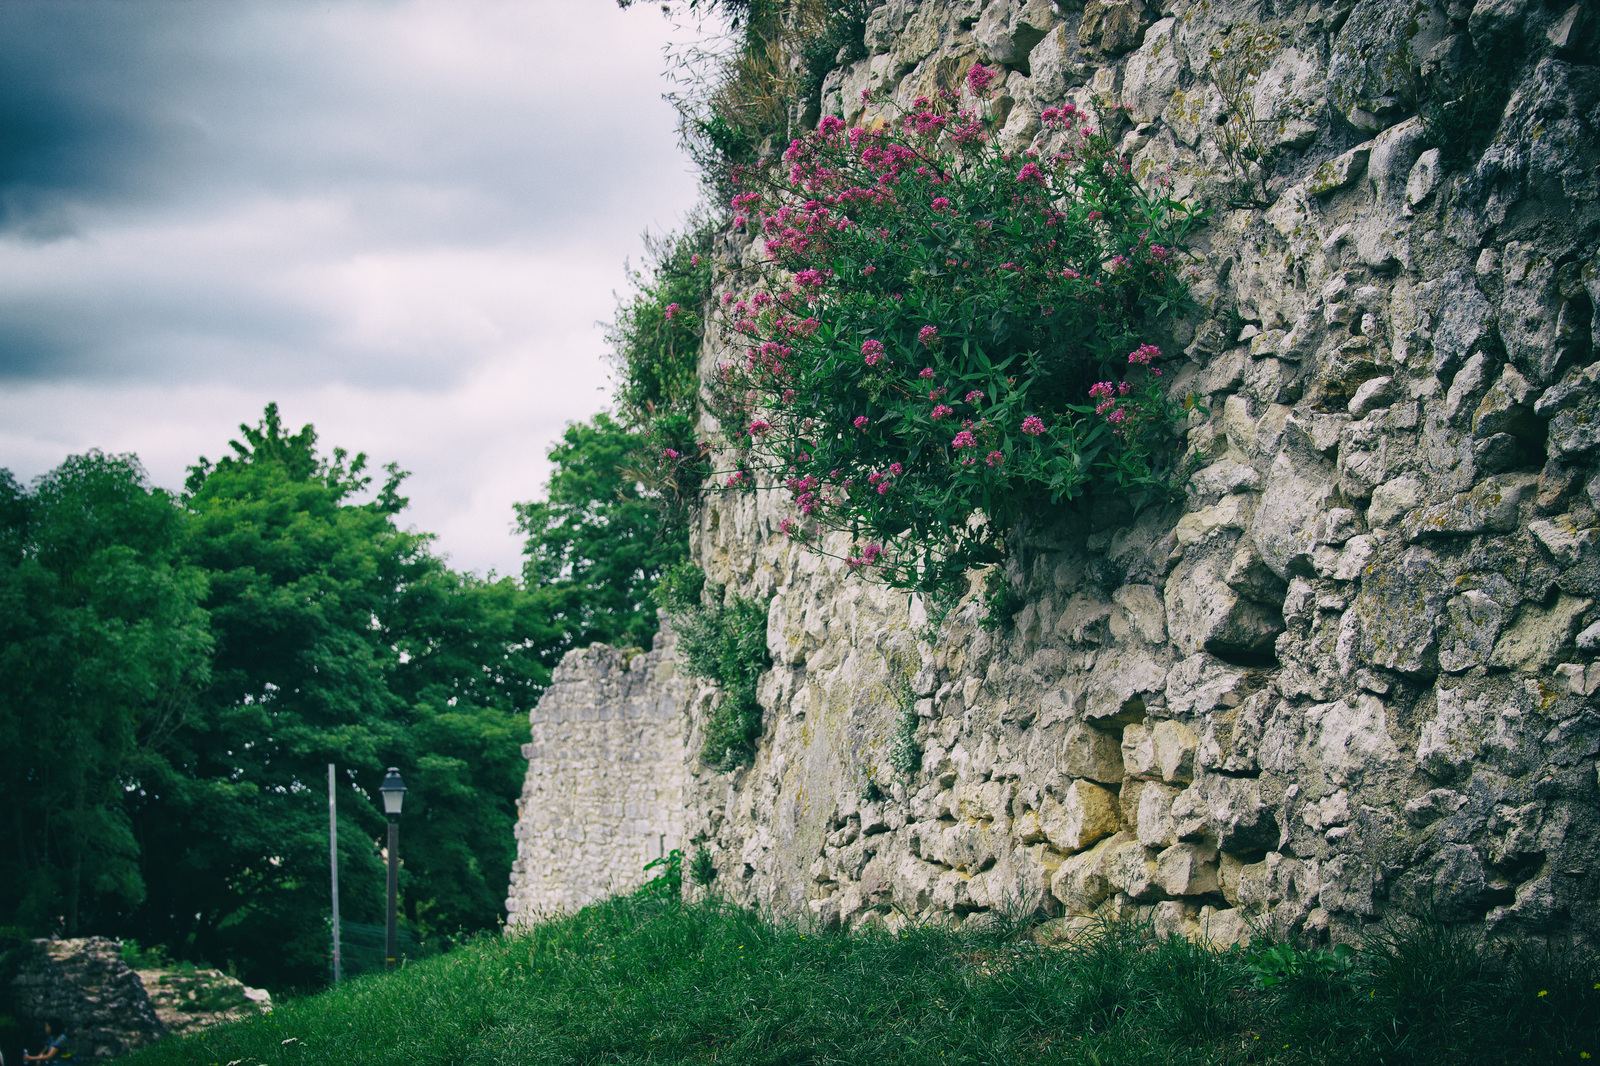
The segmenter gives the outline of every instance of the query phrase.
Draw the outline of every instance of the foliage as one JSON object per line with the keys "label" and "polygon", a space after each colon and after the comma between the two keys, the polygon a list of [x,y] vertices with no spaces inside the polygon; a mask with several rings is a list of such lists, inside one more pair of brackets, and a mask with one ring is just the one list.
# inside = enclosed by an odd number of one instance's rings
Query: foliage
{"label": "foliage", "polygon": [[646,873],[657,869],[661,871],[634,892],[634,899],[665,899],[676,900],[681,898],[683,870],[683,852],[679,849],[673,849],[665,856],[648,862],[643,868]]}
{"label": "foliage", "polygon": [[757,600],[725,595],[721,587],[707,584],[704,573],[692,563],[684,563],[669,571],[657,588],[657,595],[668,611],[679,637],[678,647],[686,674],[716,683],[722,690],[722,697],[706,718],[701,758],[710,765],[726,768],[748,761],[761,729],[762,710],[755,693],[761,673],[771,665],[766,638],[767,610]]}
{"label": "foliage", "polygon": [[690,870],[690,875],[694,883],[702,887],[708,887],[716,876],[716,872],[713,855],[708,848],[701,846],[695,853]]}
{"label": "foliage", "polygon": [[1315,977],[1328,977],[1347,973],[1354,965],[1354,951],[1349,945],[1341,944],[1330,950],[1316,948],[1300,950],[1289,944],[1274,944],[1250,954],[1247,970],[1253,977],[1257,988],[1268,989],[1288,983]]}
{"label": "foliage", "polygon": [[1225,114],[1218,132],[1220,150],[1235,169],[1246,194],[1234,202],[1234,206],[1268,207],[1272,201],[1268,186],[1278,154],[1273,137],[1279,123],[1275,116],[1260,118],[1253,95],[1261,77],[1283,47],[1275,31],[1257,26],[1238,28],[1224,39],[1224,46],[1211,48],[1205,71],[1221,98]]}
{"label": "foliage", "polygon": [[[1171,430],[1179,413],[1162,388],[1153,338],[1162,318],[1187,307],[1187,289],[1178,271],[1185,238],[1200,216],[1164,192],[1140,185],[1106,129],[1096,130],[1070,105],[1043,113],[1061,151],[1014,157],[997,147],[994,117],[946,108],[958,98],[951,92],[938,103],[923,100],[895,127],[848,131],[834,118],[788,148],[788,183],[754,188],[733,199],[736,226],[759,225],[775,271],[768,288],[740,301],[726,295],[725,325],[746,347],[743,360],[718,367],[714,409],[740,458],[721,486],[741,490],[766,477],[786,484],[801,517],[784,523],[791,536],[809,540],[818,529],[848,530],[859,541],[852,567],[869,567],[901,587],[951,588],[967,569],[1000,559],[1008,531],[1033,511],[1098,487],[1142,499],[1172,492],[1180,449]],[[994,73],[977,65],[968,82],[981,97]]]}
{"label": "foliage", "polygon": [[184,516],[172,495],[150,487],[137,458],[92,452],[71,458],[26,488],[0,470],[0,723],[0,851],[0,916],[31,929],[80,934],[142,903],[153,886],[141,865],[139,836],[125,805],[130,782],[139,781],[175,730],[187,719],[211,671],[212,638],[201,603],[208,577],[182,555]]}
{"label": "foliage", "polygon": [[[1412,974],[1410,985],[1374,984],[1393,962],[1392,947],[1360,952],[1354,980],[1313,995],[1288,984],[1256,990],[1243,952],[1212,952],[1180,938],[1158,940],[1140,923],[1110,924],[1059,948],[1034,943],[1008,922],[972,916],[958,928],[943,923],[843,934],[782,925],[717,901],[685,906],[669,900],[630,898],[604,902],[509,937],[485,937],[451,954],[280,1006],[272,1015],[155,1045],[130,1057],[129,1066],[199,1066],[240,1060],[277,1066],[336,1061],[356,1066],[402,1061],[415,1066],[464,1062],[791,1062],[943,1064],[1039,1063],[1446,1064],[1571,1061],[1600,1050],[1600,991],[1592,964],[1540,971],[1520,966],[1496,970],[1482,950],[1474,974],[1453,976],[1449,964]],[[1428,941],[1402,940],[1424,962]]]}
{"label": "foliage", "polygon": [[682,538],[690,505],[696,500],[709,467],[705,448],[696,434],[700,387],[698,360],[704,333],[704,312],[714,281],[712,246],[718,228],[704,216],[694,216],[683,232],[660,238],[646,237],[647,265],[629,273],[633,291],[620,305],[606,336],[612,348],[616,400],[620,422],[637,435],[632,452],[622,465],[630,477],[637,477],[662,513],[660,537]]}
{"label": "foliage", "polygon": [[0,692],[0,793],[11,816],[0,822],[0,916],[36,935],[90,932],[131,937],[183,963],[234,964],[246,980],[281,991],[320,984],[327,967],[327,763],[338,764],[343,913],[351,920],[381,920],[383,874],[378,851],[385,824],[372,790],[387,765],[400,766],[412,789],[405,822],[402,898],[407,929],[427,937],[497,926],[514,847],[511,832],[523,769],[516,750],[524,715],[546,677],[537,655],[550,630],[540,605],[513,582],[454,574],[429,551],[429,537],[397,528],[402,473],[392,467],[375,492],[362,455],[319,455],[312,427],[288,433],[272,405],[219,463],[198,462],[181,499],[149,487],[133,456],[77,455],[27,488],[0,474],[0,592],[4,679]]}
{"label": "foliage", "polygon": [[530,651],[538,658],[540,686],[548,682],[549,672],[569,649],[600,642],[623,646],[645,646],[657,628],[653,589],[663,569],[687,554],[687,536],[682,528],[669,528],[657,504],[629,471],[646,439],[602,412],[587,423],[572,423],[548,455],[555,467],[545,500],[516,505],[519,529],[526,535],[524,579],[532,612],[543,628]]}

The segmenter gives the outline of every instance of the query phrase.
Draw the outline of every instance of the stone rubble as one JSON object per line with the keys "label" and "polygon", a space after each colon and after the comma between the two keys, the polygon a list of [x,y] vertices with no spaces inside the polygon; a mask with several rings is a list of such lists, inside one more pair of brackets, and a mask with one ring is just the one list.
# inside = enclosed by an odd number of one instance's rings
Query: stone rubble
{"label": "stone rubble", "polygon": [[[1262,0],[889,0],[868,22],[870,56],[827,75],[821,111],[861,125],[891,113],[860,90],[881,88],[900,104],[959,80],[976,60],[1005,68],[997,98],[1009,147],[1045,143],[1035,116],[1046,106],[1117,98],[1134,108],[1122,142],[1140,175],[1169,175],[1178,193],[1216,209],[1199,236],[1201,316],[1179,328],[1170,380],[1201,395],[1186,432],[1197,467],[1185,501],[1135,514],[1117,499],[1089,499],[1016,536],[1006,576],[1026,602],[1001,632],[984,629],[978,587],[947,609],[848,573],[841,535],[810,552],[778,532],[787,508],[776,492],[708,498],[693,547],[711,580],[768,600],[771,671],[761,686],[764,731],[752,766],[721,774],[693,759],[712,692],[672,677],[668,650],[617,680],[618,652],[574,651],[535,716],[512,918],[579,903],[641,865],[638,847],[577,848],[557,842],[641,825],[714,858],[720,895],[831,928],[1018,909],[1052,917],[1047,935],[1069,935],[1086,916],[1144,915],[1162,929],[1228,945],[1256,934],[1353,943],[1385,915],[1426,912],[1525,940],[1563,938],[1600,949],[1600,472],[1600,327],[1592,311],[1600,295],[1600,20],[1582,2]],[[1481,157],[1451,168],[1417,112],[1420,78],[1482,54],[1521,48],[1524,54],[1502,121]],[[550,725],[648,704],[657,730],[610,750]],[[595,788],[623,768],[659,778],[658,815],[557,798]],[[1279,155],[1269,174],[1228,158],[1214,130],[1228,121],[1253,123]],[[1256,64],[1248,115],[1232,113],[1207,71],[1224,62]],[[904,714],[914,714],[920,767],[901,775],[891,756]],[[725,261],[752,264],[759,253],[731,235]]]}

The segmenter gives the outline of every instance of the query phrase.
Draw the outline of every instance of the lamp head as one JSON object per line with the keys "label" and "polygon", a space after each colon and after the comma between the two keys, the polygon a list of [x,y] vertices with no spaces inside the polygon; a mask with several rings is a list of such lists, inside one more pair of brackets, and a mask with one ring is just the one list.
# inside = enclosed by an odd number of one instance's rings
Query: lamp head
{"label": "lamp head", "polygon": [[391,767],[387,771],[379,790],[383,800],[385,813],[391,817],[398,816],[401,812],[404,797],[407,790],[397,768]]}

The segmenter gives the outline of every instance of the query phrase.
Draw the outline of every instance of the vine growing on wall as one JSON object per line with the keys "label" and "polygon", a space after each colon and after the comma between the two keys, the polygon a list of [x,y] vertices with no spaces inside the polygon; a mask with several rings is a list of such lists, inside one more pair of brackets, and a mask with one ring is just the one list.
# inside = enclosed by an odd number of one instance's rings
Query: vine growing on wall
{"label": "vine growing on wall", "polygon": [[819,531],[846,530],[854,539],[847,562],[901,587],[954,588],[968,569],[1002,559],[1006,535],[1024,516],[1099,487],[1145,499],[1174,491],[1180,450],[1173,430],[1182,408],[1165,389],[1156,338],[1162,319],[1189,306],[1181,268],[1186,239],[1202,215],[1164,190],[1140,185],[1104,127],[1069,104],[1043,112],[1060,150],[1014,154],[998,147],[996,122],[983,106],[996,73],[979,65],[966,78],[980,108],[962,109],[956,92],[922,100],[895,124],[865,131],[831,118],[787,149],[782,174],[743,170],[733,224],[757,231],[770,263],[764,286],[743,299],[724,294],[721,323],[742,354],[716,369],[712,406],[738,459],[713,487],[738,491],[773,482],[785,486],[797,514],[782,524],[789,537],[815,544]]}

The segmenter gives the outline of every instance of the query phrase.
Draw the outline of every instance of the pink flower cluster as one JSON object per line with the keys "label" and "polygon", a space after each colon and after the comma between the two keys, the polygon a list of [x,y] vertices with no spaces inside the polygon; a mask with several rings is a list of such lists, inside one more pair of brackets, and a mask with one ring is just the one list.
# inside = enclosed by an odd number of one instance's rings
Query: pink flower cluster
{"label": "pink flower cluster", "polygon": [[1149,344],[1144,344],[1128,356],[1128,363],[1149,366],[1154,358],[1159,357],[1161,353],[1159,347]]}
{"label": "pink flower cluster", "polygon": [[850,569],[855,570],[863,567],[875,565],[885,552],[881,545],[873,544],[868,544],[863,547],[860,555],[847,557],[846,564]]}
{"label": "pink flower cluster", "polygon": [[676,315],[680,312],[681,308],[678,303],[674,302],[668,304],[664,310],[664,316],[669,322],[673,320]]}
{"label": "pink flower cluster", "polygon": [[1026,434],[1035,436],[1043,434],[1046,430],[1042,419],[1035,415],[1029,415],[1024,418],[1021,427],[1022,432]]}
{"label": "pink flower cluster", "polygon": [[931,344],[938,339],[938,332],[936,327],[932,325],[925,325],[918,331],[918,338],[921,343],[926,346]]}
{"label": "pink flower cluster", "polygon": [[979,64],[974,64],[967,73],[966,80],[973,91],[980,94],[984,92],[996,77],[999,71],[986,68]]}
{"label": "pink flower cluster", "polygon": [[862,343],[861,350],[868,366],[876,366],[885,359],[883,342],[874,339],[870,339]]}
{"label": "pink flower cluster", "polygon": [[944,404],[940,404],[934,407],[931,415],[932,419],[937,420],[950,415],[954,414],[954,409]]}
{"label": "pink flower cluster", "polygon": [[956,434],[952,441],[951,447],[955,450],[960,450],[966,448],[974,448],[978,446],[978,442],[970,430],[964,429]]}
{"label": "pink flower cluster", "polygon": [[864,416],[857,416],[853,422],[854,428],[860,430],[865,428],[869,423],[868,417],[863,415]]}

